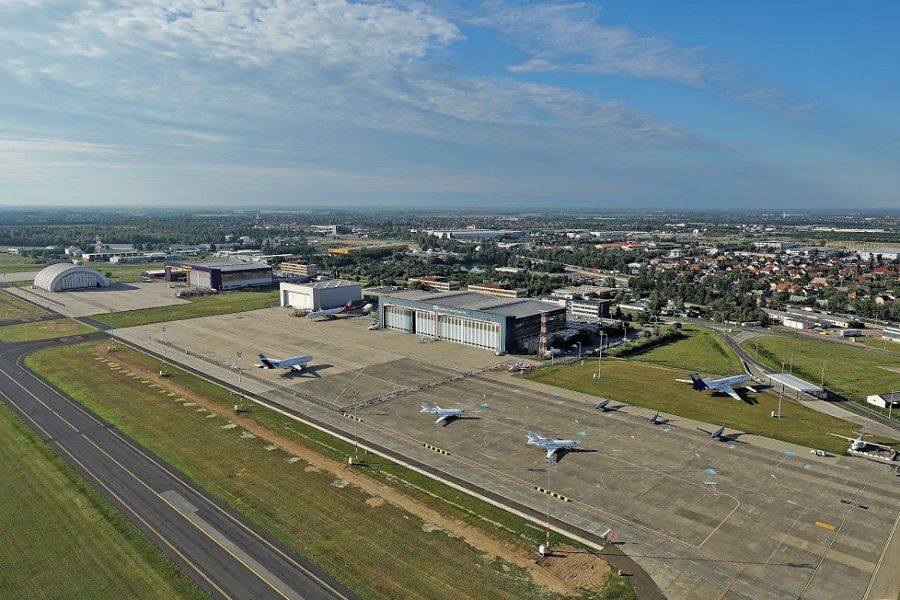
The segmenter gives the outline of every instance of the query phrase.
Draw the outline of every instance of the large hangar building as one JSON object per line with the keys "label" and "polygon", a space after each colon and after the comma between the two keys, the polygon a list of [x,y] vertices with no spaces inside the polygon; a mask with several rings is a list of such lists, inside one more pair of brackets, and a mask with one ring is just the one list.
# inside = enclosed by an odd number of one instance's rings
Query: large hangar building
{"label": "large hangar building", "polygon": [[306,310],[315,310],[336,308],[342,306],[348,301],[359,301],[362,297],[361,287],[358,283],[341,280],[330,280],[306,284],[280,283],[280,306]]}
{"label": "large hangar building", "polygon": [[47,291],[54,292],[77,289],[104,287],[109,287],[109,280],[99,271],[70,263],[58,263],[46,267],[37,274],[34,280],[34,286]]}
{"label": "large hangar building", "polygon": [[502,353],[518,350],[520,340],[540,335],[542,318],[546,320],[547,334],[566,328],[566,309],[556,304],[525,298],[499,298],[495,296],[469,291],[434,292],[406,291],[380,296],[379,324],[382,328],[402,331],[426,337],[444,340]]}
{"label": "large hangar building", "polygon": [[194,263],[174,261],[165,264],[166,278],[171,281],[174,277],[174,272],[184,273],[187,283],[200,288],[223,291],[248,287],[253,287],[271,285],[273,281],[272,267],[266,264],[260,263],[227,262],[221,263]]}

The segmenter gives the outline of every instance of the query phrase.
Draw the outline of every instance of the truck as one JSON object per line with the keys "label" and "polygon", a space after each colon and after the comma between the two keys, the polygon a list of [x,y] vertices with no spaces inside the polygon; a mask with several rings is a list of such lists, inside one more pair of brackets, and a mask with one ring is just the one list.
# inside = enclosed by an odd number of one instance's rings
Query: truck
{"label": "truck", "polygon": [[840,338],[855,337],[859,337],[862,335],[862,331],[859,329],[849,328],[840,331]]}

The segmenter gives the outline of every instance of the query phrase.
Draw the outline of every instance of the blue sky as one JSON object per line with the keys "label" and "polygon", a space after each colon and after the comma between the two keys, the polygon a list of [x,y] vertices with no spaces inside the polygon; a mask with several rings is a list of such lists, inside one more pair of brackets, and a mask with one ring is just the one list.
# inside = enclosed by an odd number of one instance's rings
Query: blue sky
{"label": "blue sky", "polygon": [[0,0],[0,205],[9,206],[48,204],[118,205],[415,206],[438,208],[739,208],[821,210],[900,208],[900,80],[897,2],[665,2],[642,0],[607,2],[406,2],[169,0],[105,1]]}

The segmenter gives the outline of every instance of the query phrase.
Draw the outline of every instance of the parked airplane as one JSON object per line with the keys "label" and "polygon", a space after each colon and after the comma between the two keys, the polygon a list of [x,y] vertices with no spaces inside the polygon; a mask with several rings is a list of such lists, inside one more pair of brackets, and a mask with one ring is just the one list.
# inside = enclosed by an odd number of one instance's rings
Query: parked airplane
{"label": "parked airplane", "polygon": [[259,353],[260,364],[256,364],[257,368],[268,369],[272,369],[283,368],[297,371],[301,371],[314,356],[308,355],[304,355],[283,359],[268,359],[263,353]]}
{"label": "parked airplane", "polygon": [[525,365],[523,361],[519,361],[510,365],[510,366],[508,370],[511,372],[517,372],[525,370]]}
{"label": "parked airplane", "polygon": [[605,399],[598,403],[594,404],[594,408],[603,412],[613,412],[617,411],[625,406],[624,404],[610,405],[611,399]]}
{"label": "parked airplane", "polygon": [[352,305],[352,300],[348,300],[346,304],[342,307],[329,309],[323,309],[310,311],[306,316],[307,319],[313,319],[319,317],[325,317],[329,319],[341,314],[348,314]]}
{"label": "parked airplane", "polygon": [[665,424],[669,422],[669,420],[659,415],[659,411],[658,411],[648,419],[651,423],[656,424]]}
{"label": "parked airplane", "polygon": [[469,416],[464,409],[452,409],[442,408],[434,404],[427,402],[422,402],[420,412],[439,416],[435,423],[445,425],[451,420],[459,418],[464,418]]}
{"label": "parked airplane", "polygon": [[683,380],[678,380],[688,383],[692,383],[693,390],[703,391],[708,389],[719,393],[726,394],[738,400],[743,400],[733,387],[742,386],[752,380],[751,376],[747,374],[737,375],[719,379],[714,379],[710,378],[704,379],[700,377],[697,373],[691,373],[691,381]]}
{"label": "parked airplane", "polygon": [[857,433],[859,437],[853,438],[829,432],[830,435],[844,439],[850,442],[850,450],[857,451],[864,451],[868,448],[875,448],[888,451],[892,453],[891,461],[895,460],[900,451],[890,446],[879,444],[865,440],[865,437],[870,434],[864,434],[862,427]]}
{"label": "parked airplane", "polygon": [[709,434],[712,439],[724,439],[725,424],[724,424]]}
{"label": "parked airplane", "polygon": [[581,441],[564,439],[555,439],[546,437],[530,430],[527,435],[529,445],[534,445],[546,450],[546,457],[549,459],[554,457],[559,450],[575,450],[581,446]]}

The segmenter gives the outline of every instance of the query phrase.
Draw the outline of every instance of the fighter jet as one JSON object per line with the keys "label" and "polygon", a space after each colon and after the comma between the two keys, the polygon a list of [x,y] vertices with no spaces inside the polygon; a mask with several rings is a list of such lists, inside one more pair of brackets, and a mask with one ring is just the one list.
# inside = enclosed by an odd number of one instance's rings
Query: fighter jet
{"label": "fighter jet", "polygon": [[665,424],[669,422],[669,420],[665,418],[660,416],[659,411],[658,411],[648,419],[653,425],[660,424]]}
{"label": "fighter jet", "polygon": [[527,435],[529,445],[534,445],[546,450],[546,455],[547,459],[555,458],[557,451],[575,450],[581,446],[581,441],[565,439],[555,439],[546,437],[530,430]]}
{"label": "fighter jet", "polygon": [[427,402],[422,402],[420,412],[439,416],[438,417],[434,424],[441,424],[444,426],[454,419],[463,418],[467,417],[468,415],[464,409],[452,409],[442,408],[434,404]]}
{"label": "fighter jet", "polygon": [[508,370],[511,372],[517,372],[525,370],[525,365],[523,361],[519,361],[510,365]]}
{"label": "fighter jet", "polygon": [[608,412],[614,412],[625,406],[624,404],[610,406],[611,399],[605,399],[600,402],[593,405],[596,410],[599,410],[605,413]]}
{"label": "fighter jet", "polygon": [[690,374],[690,381],[684,380],[678,380],[688,383],[692,383],[693,389],[698,391],[711,390],[718,393],[726,394],[738,400],[744,400],[733,388],[737,386],[743,386],[753,378],[747,374],[737,375],[719,379],[714,379],[710,378],[704,379],[700,377],[697,373]]}
{"label": "fighter jet", "polygon": [[864,434],[862,428],[856,432],[859,437],[853,438],[829,432],[830,435],[844,439],[850,442],[850,446],[849,449],[855,451],[864,451],[868,448],[875,448],[887,451],[892,453],[891,461],[895,460],[900,452],[896,449],[890,446],[879,444],[865,440],[865,437],[870,434]]}

